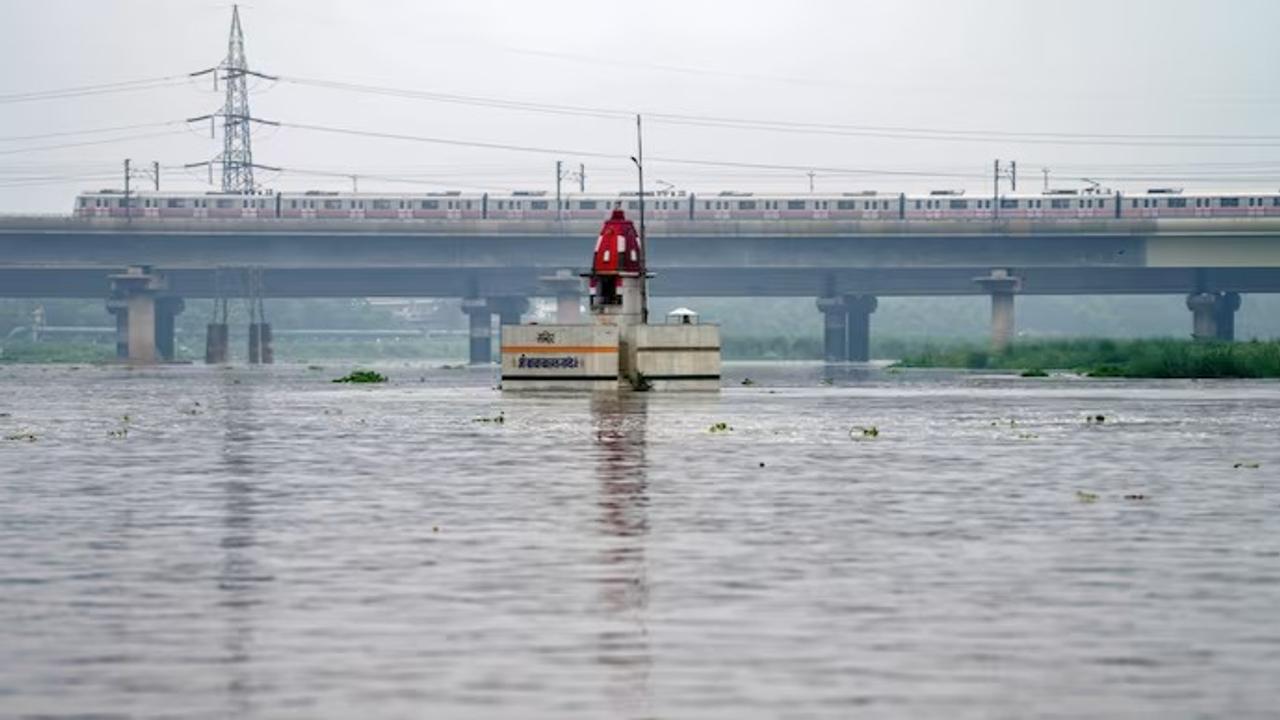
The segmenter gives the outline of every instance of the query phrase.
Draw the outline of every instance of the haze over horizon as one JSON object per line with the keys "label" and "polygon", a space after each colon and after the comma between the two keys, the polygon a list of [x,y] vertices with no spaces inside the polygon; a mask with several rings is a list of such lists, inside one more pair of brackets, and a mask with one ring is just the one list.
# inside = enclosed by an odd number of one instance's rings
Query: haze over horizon
{"label": "haze over horizon", "polygon": [[[633,186],[634,112],[646,113],[645,148],[654,185],[703,192],[726,190],[808,192],[811,168],[817,191],[953,189],[989,192],[992,159],[1019,162],[1021,190],[1039,190],[1045,166],[1055,187],[1083,187],[1086,176],[1118,190],[1160,186],[1269,189],[1280,187],[1280,138],[1267,120],[1280,102],[1280,85],[1272,72],[1269,31],[1280,19],[1280,6],[1264,2],[1077,2],[1068,7],[1001,0],[961,3],[804,2],[766,13],[732,4],[565,2],[543,3],[265,0],[240,7],[250,67],[282,79],[254,82],[252,114],[287,126],[260,128],[254,138],[255,161],[287,170],[260,173],[259,182],[272,190],[349,189],[355,173],[361,192],[551,189],[556,159],[586,166],[588,191],[612,192]],[[147,0],[107,3],[4,0],[0,60],[8,70],[0,84],[0,213],[66,213],[79,190],[119,186],[123,158],[142,166],[160,162],[163,190],[212,190],[206,170],[179,167],[211,159],[222,149],[206,125],[182,122],[221,107],[209,77],[184,78],[223,60],[231,11],[230,3]],[[56,98],[30,96],[50,91],[161,78],[127,91],[72,93]],[[534,152],[406,140],[403,136],[547,150]],[[520,102],[613,111],[600,113],[513,107]],[[392,139],[305,129],[298,125],[402,136]],[[360,91],[333,88],[333,82],[360,85]]]}

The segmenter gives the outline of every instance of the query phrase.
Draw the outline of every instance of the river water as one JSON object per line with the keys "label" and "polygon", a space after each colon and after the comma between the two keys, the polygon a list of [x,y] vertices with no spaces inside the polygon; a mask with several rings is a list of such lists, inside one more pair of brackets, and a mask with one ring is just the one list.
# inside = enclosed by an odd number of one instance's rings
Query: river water
{"label": "river water", "polygon": [[1275,717],[1280,704],[1280,383],[1047,380],[790,365],[729,365],[720,395],[512,396],[495,391],[493,371],[386,365],[386,386],[332,385],[346,367],[261,369],[1,367],[0,377],[0,716],[47,718],[594,718],[911,717],[916,718]]}

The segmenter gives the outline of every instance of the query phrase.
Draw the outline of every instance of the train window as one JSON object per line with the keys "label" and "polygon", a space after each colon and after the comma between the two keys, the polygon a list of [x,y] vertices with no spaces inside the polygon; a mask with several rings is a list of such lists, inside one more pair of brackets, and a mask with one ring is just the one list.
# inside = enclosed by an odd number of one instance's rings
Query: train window
{"label": "train window", "polygon": [[837,210],[852,210],[856,209],[856,203],[853,201],[837,201]]}
{"label": "train window", "polygon": [[1018,209],[1018,200],[1014,199],[1001,199],[1000,204],[1001,209]]}
{"label": "train window", "polygon": [[219,199],[215,201],[215,208],[220,209],[228,209],[233,207],[235,201],[228,199]]}
{"label": "train window", "polygon": [[466,202],[465,200],[465,209],[469,209],[468,210],[472,209],[472,202],[471,200],[467,200]]}
{"label": "train window", "polygon": [[[420,208],[424,210],[436,210],[439,206],[439,202],[435,200],[423,200],[420,204]],[[499,205],[500,209],[502,204],[500,201]]]}
{"label": "train window", "polygon": [[342,202],[338,200],[324,200],[323,203],[323,208],[330,210],[337,210],[342,208]]}
{"label": "train window", "polygon": [[1280,207],[1280,197],[1277,197],[1272,199],[1272,205],[1276,207]]}
{"label": "train window", "polygon": [[1135,208],[1139,207],[1139,201],[1135,199],[1133,200],[1132,201],[1132,207]]}
{"label": "train window", "polygon": [[738,210],[756,210],[756,203],[753,201],[739,201],[738,206]]}
{"label": "train window", "polygon": [[546,201],[531,201],[531,210],[547,210],[549,207],[549,203]]}
{"label": "train window", "polygon": [[949,208],[953,210],[960,210],[968,208],[968,201],[964,200],[949,200]]}
{"label": "train window", "polygon": [[1239,198],[1228,198],[1224,197],[1219,199],[1219,207],[1239,207]]}
{"label": "train window", "polygon": [[787,203],[787,210],[801,210],[805,209],[805,201],[793,200],[789,200]]}
{"label": "train window", "polygon": [[680,210],[680,205],[679,201],[675,201],[673,202],[672,203],[672,208],[676,210]]}
{"label": "train window", "polygon": [[1101,208],[1105,208],[1106,206],[1106,201],[1104,200],[1099,200],[1098,203],[1098,207]]}
{"label": "train window", "polygon": [[388,210],[392,209],[390,200],[372,200],[371,202],[373,210]]}
{"label": "train window", "polygon": [[596,210],[596,200],[578,200],[578,210]]}
{"label": "train window", "polygon": [[1168,198],[1167,203],[1168,207],[1173,208],[1184,208],[1187,206],[1187,202],[1185,198]]}
{"label": "train window", "polygon": [[1051,199],[1051,209],[1066,209],[1070,208],[1071,201],[1066,199]]}
{"label": "train window", "polygon": [[628,204],[628,208],[626,208],[630,210],[634,210],[638,209],[638,203],[635,201],[629,201]]}

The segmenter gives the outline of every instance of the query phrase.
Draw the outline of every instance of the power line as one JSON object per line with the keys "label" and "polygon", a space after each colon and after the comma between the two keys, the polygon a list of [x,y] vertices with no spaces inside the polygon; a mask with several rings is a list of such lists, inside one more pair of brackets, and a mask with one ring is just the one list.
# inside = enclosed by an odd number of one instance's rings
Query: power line
{"label": "power line", "polygon": [[110,133],[112,132],[179,125],[185,122],[181,120],[168,121],[115,126],[82,130],[56,132],[22,136],[16,136],[0,137],[0,142],[16,142],[64,137]]}
{"label": "power line", "polygon": [[143,139],[149,139],[167,136],[187,134],[185,130],[154,133],[146,133],[99,140],[38,146],[12,149],[0,150],[0,155],[7,155],[81,147],[111,144]]}
{"label": "power line", "polygon": [[186,75],[171,75],[151,78],[57,89],[0,95],[0,104],[7,104],[115,93],[138,91],[182,84],[187,82]]}
{"label": "power line", "polygon": [[[715,128],[842,136],[931,141],[1061,145],[1161,147],[1280,147],[1280,135],[1213,134],[1203,133],[1082,133],[889,126],[766,120],[718,116],[656,112],[641,112],[645,117],[660,123]],[[480,96],[407,89],[288,76],[280,76],[279,81],[291,84],[410,99],[550,114],[624,120],[635,116],[635,110],[542,103]]]}
{"label": "power line", "polygon": [[[281,127],[352,136],[401,141],[553,155],[566,155],[621,160],[626,156],[612,153],[476,141],[363,130],[301,123],[281,122]],[[858,168],[847,168],[804,165],[759,163],[702,159],[659,157],[650,157],[651,162],[674,164],[773,170],[810,171],[871,176],[940,177],[969,178],[986,176],[973,173],[956,173]]]}

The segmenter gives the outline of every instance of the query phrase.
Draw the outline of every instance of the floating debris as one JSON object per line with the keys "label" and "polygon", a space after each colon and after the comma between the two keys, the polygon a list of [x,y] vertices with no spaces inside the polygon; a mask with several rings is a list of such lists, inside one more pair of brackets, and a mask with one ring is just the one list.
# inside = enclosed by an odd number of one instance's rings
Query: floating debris
{"label": "floating debris", "polygon": [[127,427],[108,431],[107,436],[113,439],[125,439],[128,435],[128,431]]}
{"label": "floating debris", "polygon": [[1150,496],[1143,494],[1127,494],[1123,496],[1125,500],[1134,501],[1144,501],[1150,499]]}
{"label": "floating debris", "polygon": [[306,370],[313,371],[317,371],[324,370],[324,367],[320,365],[308,365]]}
{"label": "floating debris", "polygon": [[725,422],[716,422],[709,427],[709,432],[716,433],[730,432],[734,429]]}
{"label": "floating debris", "polygon": [[501,410],[495,417],[482,417],[473,419],[473,422],[480,423],[488,423],[501,424],[505,423],[505,418],[504,414]]}
{"label": "floating debris", "polygon": [[1106,417],[1101,414],[1086,416],[1086,424],[1104,424],[1106,421]]}
{"label": "floating debris", "polygon": [[24,432],[5,436],[5,440],[12,441],[34,442],[39,439],[34,433]]}
{"label": "floating debris", "polygon": [[1034,368],[1025,370],[1021,373],[1021,377],[1026,378],[1042,378],[1049,377],[1048,373],[1042,369]]}
{"label": "floating debris", "polygon": [[850,436],[855,438],[859,437],[866,438],[875,438],[879,436],[880,432],[877,426],[866,426],[868,427],[856,426],[850,429]]}
{"label": "floating debris", "polygon": [[1099,499],[1099,495],[1090,492],[1082,491],[1076,491],[1076,497],[1080,502],[1089,503],[1095,502]]}
{"label": "floating debris", "polygon": [[385,383],[389,379],[385,376],[375,371],[363,370],[356,370],[344,377],[333,380],[334,383]]}
{"label": "floating debris", "polygon": [[834,385],[834,380],[831,378],[824,378],[820,380],[820,384],[826,386],[830,386]]}
{"label": "floating debris", "polygon": [[1027,440],[1032,439],[1036,439],[1039,437],[1037,434],[1028,432],[1022,432],[1015,435],[1019,439]]}
{"label": "floating debris", "polygon": [[752,379],[748,377],[749,378],[745,378],[741,381],[741,385],[746,386],[751,386],[757,384]]}
{"label": "floating debris", "polygon": [[1261,464],[1257,462],[1238,462],[1233,465],[1233,469],[1259,469],[1261,466]]}
{"label": "floating debris", "polygon": [[760,463],[760,467],[764,467],[764,463]]}

